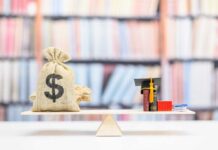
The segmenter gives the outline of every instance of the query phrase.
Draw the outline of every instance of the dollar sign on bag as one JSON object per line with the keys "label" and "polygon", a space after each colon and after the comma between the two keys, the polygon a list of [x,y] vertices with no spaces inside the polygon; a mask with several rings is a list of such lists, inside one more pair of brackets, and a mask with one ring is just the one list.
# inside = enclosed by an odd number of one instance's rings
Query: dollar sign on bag
{"label": "dollar sign on bag", "polygon": [[[63,87],[55,83],[56,80],[59,80],[63,78],[61,75],[53,74],[51,74],[47,76],[46,81],[47,86],[48,86],[52,89],[51,93],[47,91],[45,92],[44,93],[47,98],[52,99],[54,103],[55,103],[57,99],[61,97],[63,95],[64,91]],[[58,92],[56,94],[55,90],[55,88]]]}

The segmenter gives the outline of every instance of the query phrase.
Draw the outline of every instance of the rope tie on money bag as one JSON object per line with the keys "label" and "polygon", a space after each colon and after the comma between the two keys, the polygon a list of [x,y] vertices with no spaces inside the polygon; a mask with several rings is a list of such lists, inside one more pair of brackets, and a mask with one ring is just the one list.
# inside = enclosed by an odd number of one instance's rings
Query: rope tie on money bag
{"label": "rope tie on money bag", "polygon": [[37,86],[37,90],[30,97],[33,103],[32,110],[33,111],[76,111],[74,112],[80,111],[79,105],[81,101],[90,101],[91,97],[91,90],[85,86],[77,85],[74,82],[74,74],[72,69],[64,63],[70,60],[70,56],[62,50],[56,48],[50,47],[44,50],[44,54],[45,58],[49,61],[47,63],[43,65],[42,69],[40,71]]}

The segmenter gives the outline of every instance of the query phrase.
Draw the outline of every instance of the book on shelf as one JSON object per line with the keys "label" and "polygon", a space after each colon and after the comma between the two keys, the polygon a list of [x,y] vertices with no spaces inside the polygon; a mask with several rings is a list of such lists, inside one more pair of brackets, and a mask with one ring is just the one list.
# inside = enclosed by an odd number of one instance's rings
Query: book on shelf
{"label": "book on shelf", "polygon": [[[128,66],[121,65],[117,65],[114,70],[113,73],[109,79],[107,85],[104,90],[103,93],[102,98],[102,102],[100,102],[104,105],[107,105],[113,107],[119,107],[118,103],[119,104],[122,104],[126,106],[132,107],[137,104],[134,100],[135,95],[138,95],[139,91],[139,89],[134,86],[134,84],[133,79],[139,77],[149,75],[148,71],[149,72],[155,76],[160,76],[160,72],[156,70],[160,70],[159,66],[154,67],[144,66],[140,66],[142,65],[137,66],[127,65]],[[142,97],[140,98],[140,102]]]}
{"label": "book on shelf", "polygon": [[[142,98],[139,94],[140,93],[140,89],[134,85],[134,82],[132,81],[126,81],[130,83],[127,84],[129,85],[125,87],[125,93],[127,94],[123,94],[122,99],[122,101],[120,103],[127,106],[133,106],[138,104],[141,103]],[[142,67],[141,65],[136,68],[134,68],[134,72],[135,71],[131,78],[135,78],[133,79],[144,77],[149,75],[147,74],[149,69],[150,69],[152,68],[146,69],[145,70],[143,65]],[[137,98],[137,102],[135,99],[136,95],[138,96],[138,95],[140,96],[138,97]],[[159,75],[159,73],[155,74],[158,75]],[[154,67],[157,68],[159,67]]]}
{"label": "book on shelf", "polygon": [[[137,60],[157,60],[160,58],[159,45],[159,23],[156,21],[151,21],[147,22],[141,21],[133,21],[123,22],[115,20],[109,19],[105,20],[97,19],[93,19],[88,21],[84,19],[69,19],[65,20],[60,20],[47,20],[42,23],[42,47],[46,48],[51,45],[55,47],[60,47],[70,53],[73,59],[114,59]],[[62,34],[56,34],[60,32]]]}
{"label": "book on shelf", "polygon": [[[90,105],[96,105],[105,104],[105,105],[113,103],[113,104],[117,105],[121,102],[125,103],[125,97],[126,97],[130,100],[132,99],[135,93],[126,93],[126,91],[133,82],[134,78],[141,75],[150,75],[152,73],[159,77],[160,72],[156,70],[160,70],[159,66],[153,67],[153,66],[123,65],[111,65],[111,69],[108,71],[109,65],[99,64],[69,64],[76,73],[75,83],[77,84],[86,85],[92,89],[93,96],[93,101],[90,102]],[[36,60],[31,59],[29,60],[17,60],[13,61],[7,60],[0,60],[0,63],[4,70],[0,77],[0,83],[2,92],[1,103],[5,103],[7,104],[19,102],[22,104],[28,103],[29,97],[36,88],[38,77],[38,66]],[[107,83],[104,82],[107,77]],[[136,92],[132,87],[131,89]],[[128,96],[124,96],[129,94],[131,94]],[[146,70],[146,74],[144,73]]]}
{"label": "book on shelf", "polygon": [[[19,72],[19,89],[18,87],[19,91],[19,100],[22,102],[26,102],[28,99],[29,94],[28,89],[29,91],[29,84],[28,86],[29,82],[28,79],[30,79],[29,66],[29,62],[26,60],[21,60],[17,62],[19,63],[19,67],[20,68],[18,72]],[[37,68],[32,68],[35,69]]]}
{"label": "book on shelf", "polygon": [[0,121],[4,121],[6,119],[5,116],[5,110],[4,106],[1,106],[0,104]]}
{"label": "book on shelf", "polygon": [[11,87],[12,89],[11,82],[11,73],[12,75],[11,62],[9,60],[5,60],[4,62],[3,60],[2,66],[3,70],[2,75],[2,79],[1,79],[3,83],[2,87],[1,88],[3,89],[2,96],[2,102],[7,103],[10,101],[11,97]]}
{"label": "book on shelf", "polygon": [[89,70],[90,68],[89,73],[89,77],[90,87],[92,90],[92,99],[90,103],[89,104],[89,105],[93,105],[95,106],[100,104],[101,102],[101,98],[103,85],[104,75],[103,77],[104,73],[104,66],[101,64],[92,64],[91,66],[90,64]]}
{"label": "book on shelf", "polygon": [[101,103],[105,105],[109,105],[111,102],[112,97],[114,93],[115,92],[117,87],[119,87],[119,82],[122,78],[122,76],[126,74],[124,74],[125,68],[123,65],[117,65],[114,70],[113,73],[109,79],[107,85],[104,90],[104,92],[102,96],[102,101]]}
{"label": "book on shelf", "polygon": [[193,58],[201,59],[202,58],[213,59],[218,58],[218,51],[217,47],[218,31],[217,33],[218,26],[218,22],[216,19],[212,18],[202,17],[197,18],[199,19],[192,20],[187,18],[183,19],[169,19],[167,23],[167,54],[168,58],[190,59]]}
{"label": "book on shelf", "polygon": [[210,107],[214,106],[215,102],[214,90],[215,87],[213,83],[214,75],[214,64],[211,62],[186,62],[184,63],[175,63],[171,65],[168,66],[168,78],[168,85],[163,86],[165,89],[162,94],[163,94],[163,99],[172,98],[174,104],[185,103],[187,103],[189,107]]}
{"label": "book on shelf", "polygon": [[34,45],[32,41],[31,43],[31,39],[33,39],[33,31],[34,33],[33,26],[34,22],[32,20],[19,18],[0,18],[0,57],[24,57],[33,56],[34,53],[33,48]]}
{"label": "book on shelf", "polygon": [[172,16],[174,15],[177,16],[189,16],[187,15],[196,16],[202,15],[211,16],[217,16],[218,14],[218,1],[216,0],[167,0],[168,8],[168,14]]}
{"label": "book on shelf", "polygon": [[68,16],[72,15],[77,16],[109,16],[118,17],[143,16],[154,16],[156,15],[158,10],[159,0],[100,0],[102,1],[96,0],[91,0],[93,1],[85,0],[46,0],[45,2],[43,1],[41,9],[41,13],[44,15],[51,16]]}
{"label": "book on shelf", "polygon": [[[214,92],[215,99],[212,104],[214,105],[212,106],[218,106],[218,68],[216,67],[214,71],[214,78],[213,82]],[[218,110],[217,113],[218,115]]]}
{"label": "book on shelf", "polygon": [[36,0],[0,0],[0,15],[18,15],[16,14],[21,15],[31,15],[29,16],[35,15],[36,7]]}
{"label": "book on shelf", "polygon": [[126,89],[130,86],[133,81],[134,80],[129,80],[132,79],[134,78],[132,77],[136,74],[136,70],[140,67],[129,66],[127,66],[126,65],[125,70],[128,70],[123,73],[125,74],[121,74],[121,78],[118,82],[118,85],[120,86],[115,87],[115,92],[111,93],[111,105],[116,105],[124,101],[125,103],[124,96],[124,95],[128,95],[130,93],[127,93]]}
{"label": "book on shelf", "polygon": [[39,72],[39,68],[37,67],[39,67],[36,61],[37,60],[29,60],[29,62],[27,62],[29,66],[28,65],[28,69],[29,73],[28,71],[26,75],[26,80],[28,80],[27,83],[28,83],[27,85],[28,89],[27,91],[28,95],[28,99],[25,101],[29,101],[29,96],[33,94],[34,90],[35,92],[37,88],[38,78]]}
{"label": "book on shelf", "polygon": [[[12,87],[11,85],[11,92],[10,90],[11,94],[10,93],[11,97],[11,101],[13,102],[15,102],[19,101],[19,90],[18,91],[20,83],[20,81],[19,83],[20,77],[19,75],[21,75],[17,73],[19,73],[19,62],[13,61],[11,67],[11,77],[12,81],[11,79],[12,85],[11,83]],[[22,90],[24,89],[19,89],[21,90]]]}
{"label": "book on shelf", "polygon": [[[4,76],[3,73],[0,73],[0,93],[3,93],[4,89],[3,91],[3,88],[2,88],[4,84],[3,79]],[[3,101],[3,94],[0,94],[0,102]],[[3,66],[4,62],[2,61],[0,61],[0,63],[1,69]]]}
{"label": "book on shelf", "polygon": [[192,32],[194,32],[194,40],[193,44],[194,56],[196,58],[218,58],[218,56],[216,55],[218,51],[217,47],[218,31],[217,33],[218,26],[218,22],[216,19],[212,18],[207,18],[201,17],[203,18],[196,19],[193,23],[193,29],[196,29]]}
{"label": "book on shelf", "polygon": [[[0,62],[1,66],[3,69],[3,73],[1,74],[0,83],[1,83],[0,86],[2,93],[0,98],[0,102],[3,103],[19,102],[18,101],[24,102],[28,100],[28,94],[30,93],[27,93],[28,89],[28,80],[29,76],[28,71],[28,67],[27,67],[29,63],[28,61],[20,60],[22,61],[16,60],[11,61],[9,60],[1,60]],[[37,68],[32,68],[35,69]]]}

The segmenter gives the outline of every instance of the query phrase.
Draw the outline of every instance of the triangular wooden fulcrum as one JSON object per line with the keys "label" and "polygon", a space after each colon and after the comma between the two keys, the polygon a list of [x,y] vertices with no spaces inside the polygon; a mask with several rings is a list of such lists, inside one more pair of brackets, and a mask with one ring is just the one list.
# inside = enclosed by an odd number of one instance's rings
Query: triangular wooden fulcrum
{"label": "triangular wooden fulcrum", "polygon": [[112,115],[107,115],[104,119],[97,131],[96,136],[122,136],[122,133],[120,128],[117,123],[113,118]]}

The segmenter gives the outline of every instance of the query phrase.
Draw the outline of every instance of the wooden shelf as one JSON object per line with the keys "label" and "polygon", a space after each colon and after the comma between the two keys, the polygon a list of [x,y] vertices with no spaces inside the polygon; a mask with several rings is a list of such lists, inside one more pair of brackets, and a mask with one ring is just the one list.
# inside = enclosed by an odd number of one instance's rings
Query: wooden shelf
{"label": "wooden shelf", "polygon": [[[116,59],[75,59],[73,58],[69,61],[65,63],[75,63],[90,64],[117,64],[132,65],[160,65],[160,60],[128,60],[122,59],[124,60]],[[44,61],[47,61],[45,58]]]}
{"label": "wooden shelf", "polygon": [[[135,65],[160,65],[160,60],[128,60],[122,59],[124,60],[116,59],[73,59],[65,63],[75,63],[90,64],[90,63],[94,64],[98,63],[103,64],[121,64],[132,65],[130,64]],[[31,60],[36,59],[35,57],[31,56],[29,57],[0,57],[0,60],[9,60],[13,61],[20,60]],[[45,58],[44,61],[47,61]]]}
{"label": "wooden shelf", "polygon": [[216,15],[206,15],[202,14],[200,15],[185,15],[187,16],[173,15],[169,16],[170,18],[177,19],[193,19],[191,20],[196,19],[197,19],[201,17],[207,18],[218,19],[218,16]]}
{"label": "wooden shelf", "polygon": [[160,60],[119,60],[117,59],[118,60],[113,59],[115,60],[106,59],[102,60],[104,59],[91,59],[81,60],[83,59],[79,60],[75,60],[71,59],[73,60],[66,62],[69,63],[88,63],[86,64],[93,63],[109,64],[125,64],[140,65],[160,65]]}
{"label": "wooden shelf", "polygon": [[[155,16],[141,16],[143,17],[137,16],[106,16],[93,16],[77,15],[57,15],[59,16],[51,15],[42,15],[43,20],[44,19],[55,20],[59,20],[76,19],[102,19],[100,20],[108,19],[121,20],[119,21],[126,20],[133,20],[144,21],[148,21],[159,20],[159,15]],[[0,14],[0,17],[7,18],[16,18],[31,19],[35,19],[35,15],[30,15],[14,14]]]}
{"label": "wooden shelf", "polygon": [[35,19],[35,15],[29,15],[15,14],[0,14],[0,17],[3,18],[17,18],[30,19]]}
{"label": "wooden shelf", "polygon": [[115,110],[105,109],[94,109],[92,110],[82,110],[79,112],[38,112],[26,111],[21,113],[21,115],[120,115],[124,114],[133,115],[192,115],[196,113],[190,110],[182,111],[150,111],[146,112],[141,110],[133,109],[119,109]]}
{"label": "wooden shelf", "polygon": [[58,20],[75,19],[107,19],[122,20],[120,21],[125,20],[130,20],[147,21],[158,20],[159,18],[158,14],[157,16],[141,16],[143,17],[137,16],[131,16],[133,17],[127,16],[128,17],[124,16],[93,16],[77,15],[61,15],[57,16],[47,15],[43,15],[44,20],[45,19]]}
{"label": "wooden shelf", "polygon": [[208,58],[194,58],[184,59],[180,58],[176,58],[174,59],[169,59],[170,64],[171,63],[180,62],[218,62],[218,59]]}
{"label": "wooden shelf", "polygon": [[35,57],[31,56],[22,56],[24,57],[20,56],[18,57],[0,57],[0,60],[8,60],[12,61],[21,60],[28,60],[37,59]]}
{"label": "wooden shelf", "polygon": [[[145,60],[140,60],[122,59],[91,59],[93,58],[87,59],[77,59],[71,58],[73,59],[65,63],[85,63],[85,64],[89,63],[93,63],[110,64],[136,64],[153,65],[159,65],[161,64],[161,60],[157,59],[151,60],[153,59],[149,60],[143,59]],[[168,63],[185,62],[211,62],[218,63],[218,59],[210,58],[188,58],[190,59],[182,58],[173,58],[168,60],[170,62]],[[18,57],[0,57],[0,60],[27,60],[36,59],[35,57],[31,56],[20,56]],[[44,61],[47,61],[45,58]]]}
{"label": "wooden shelf", "polygon": [[218,106],[214,106],[212,107],[192,107],[191,109],[197,112],[211,111],[209,112],[214,111],[218,110]]}

